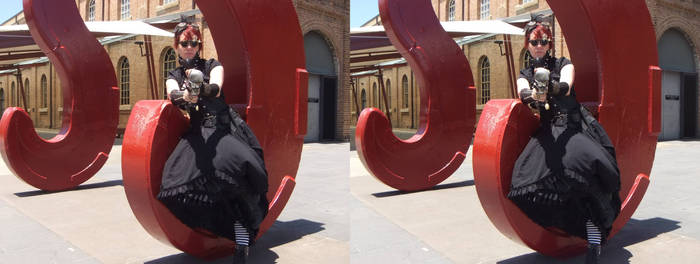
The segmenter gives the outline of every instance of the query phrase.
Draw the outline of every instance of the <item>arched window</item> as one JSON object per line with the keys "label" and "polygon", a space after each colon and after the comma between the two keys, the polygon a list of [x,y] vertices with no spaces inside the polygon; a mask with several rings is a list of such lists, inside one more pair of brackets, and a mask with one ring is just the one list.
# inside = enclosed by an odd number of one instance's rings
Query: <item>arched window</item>
{"label": "arched window", "polygon": [[129,62],[126,57],[121,57],[119,65],[119,77],[120,99],[120,105],[129,105],[129,85],[130,75]]}
{"label": "arched window", "polygon": [[162,58],[162,67],[163,87],[164,99],[167,99],[167,89],[165,84],[167,80],[168,74],[168,73],[176,68],[176,54],[173,48],[167,48],[164,52]]}
{"label": "arched window", "polygon": [[488,58],[484,56],[484,58],[483,56],[479,65],[480,70],[479,70],[481,77],[481,97],[480,104],[484,104],[488,101],[490,100],[490,64]]}
{"label": "arched window", "polygon": [[372,104],[373,106],[378,107],[379,105],[379,100],[377,92],[377,84],[378,83],[374,82],[372,88]]}
{"label": "arched window", "polygon": [[29,108],[31,104],[30,87],[30,83],[28,78],[26,78],[24,84],[24,94],[26,97],[26,101],[27,105],[23,105],[23,107],[28,108]]}
{"label": "arched window", "polygon": [[521,58],[522,61],[521,68],[522,69],[528,68],[530,65],[530,59],[532,58],[529,52],[530,51],[525,50]]}
{"label": "arched window", "polygon": [[94,21],[95,19],[95,0],[90,0],[87,7],[87,20],[90,21]]}
{"label": "arched window", "polygon": [[406,75],[403,75],[402,80],[402,88],[403,94],[402,99],[403,103],[403,107],[406,108],[408,107],[408,97],[409,93],[408,86],[408,79]]}
{"label": "arched window", "polygon": [[41,81],[41,107],[46,108],[48,104],[48,86],[47,79],[45,74],[42,74]]}
{"label": "arched window", "polygon": [[15,83],[14,80],[11,84],[11,88],[10,101],[10,105],[15,106],[16,97],[15,90]]}
{"label": "arched window", "polygon": [[448,21],[454,21],[455,19],[456,7],[455,0],[450,0],[448,6]]}
{"label": "arched window", "polygon": [[391,84],[390,80],[387,80],[386,83],[386,87],[385,85],[386,91],[386,95],[388,103],[387,107],[390,109],[391,109]]}
{"label": "arched window", "polygon": [[480,19],[489,19],[490,15],[490,0],[480,0]]}
{"label": "arched window", "polygon": [[[362,111],[362,109],[366,108],[367,104],[366,92],[365,89],[362,89],[361,94],[361,107],[363,108],[359,110]],[[359,113],[358,114],[359,116]]]}
{"label": "arched window", "polygon": [[130,17],[130,0],[121,0],[120,11],[121,16],[121,20],[128,20]]}

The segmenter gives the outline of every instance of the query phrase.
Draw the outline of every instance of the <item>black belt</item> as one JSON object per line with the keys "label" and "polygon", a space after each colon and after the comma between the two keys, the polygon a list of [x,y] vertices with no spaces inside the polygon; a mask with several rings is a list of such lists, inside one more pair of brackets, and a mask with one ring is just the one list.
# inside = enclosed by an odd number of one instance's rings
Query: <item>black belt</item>
{"label": "black belt", "polygon": [[202,126],[205,127],[215,127],[217,126],[228,127],[230,123],[231,119],[228,113],[213,114],[206,111],[203,115],[202,122]]}
{"label": "black belt", "polygon": [[564,126],[568,124],[570,125],[568,126],[574,126],[579,123],[580,123],[581,119],[581,115],[578,113],[565,113],[559,112],[551,117],[551,123],[556,126]]}

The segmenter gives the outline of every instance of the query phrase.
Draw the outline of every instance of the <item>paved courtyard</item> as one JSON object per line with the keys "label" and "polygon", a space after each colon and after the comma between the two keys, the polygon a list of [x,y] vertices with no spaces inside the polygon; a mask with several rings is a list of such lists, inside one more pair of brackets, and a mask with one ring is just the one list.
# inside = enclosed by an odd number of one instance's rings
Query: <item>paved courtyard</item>
{"label": "paved courtyard", "polygon": [[[470,149],[466,160],[456,173],[432,190],[412,193],[400,193],[383,184],[368,174],[354,151],[351,155],[351,166],[350,183],[353,196],[360,204],[354,204],[351,214],[351,263],[584,263],[583,256],[563,260],[546,257],[508,239],[492,225],[481,206],[474,187]],[[700,141],[668,141],[658,144],[650,185],[640,206],[626,226],[610,240],[601,257],[602,263],[696,263],[700,256],[700,200],[697,189],[700,185]]]}
{"label": "paved courtyard", "polygon": [[[489,221],[479,203],[473,183],[470,150],[464,163],[455,174],[432,190],[412,193],[397,192],[370,176],[347,143],[305,144],[295,190],[287,206],[275,224],[258,242],[251,254],[251,263],[563,263],[583,263],[583,257],[560,260],[543,256],[506,238]],[[189,256],[150,237],[133,216],[125,196],[121,178],[121,145],[118,139],[107,163],[99,173],[76,190],[52,193],[39,191],[13,176],[4,163],[0,163],[0,263],[209,263]],[[700,200],[696,190],[700,185],[700,141],[669,141],[658,144],[649,190],[633,218],[618,235],[611,239],[602,256],[603,263],[695,263],[700,257]],[[210,263],[230,263],[231,258],[223,258]]]}

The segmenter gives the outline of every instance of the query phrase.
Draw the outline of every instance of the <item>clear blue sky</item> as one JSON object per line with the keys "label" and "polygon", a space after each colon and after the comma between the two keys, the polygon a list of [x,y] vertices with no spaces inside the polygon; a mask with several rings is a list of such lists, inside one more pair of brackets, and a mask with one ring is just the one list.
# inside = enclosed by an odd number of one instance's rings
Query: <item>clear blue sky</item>
{"label": "clear blue sky", "polygon": [[0,23],[4,22],[15,15],[22,10],[22,0],[2,0],[2,6],[0,9]]}
{"label": "clear blue sky", "polygon": [[[358,27],[378,14],[378,0],[350,0],[350,27]],[[2,8],[0,8],[0,23],[5,21],[17,13],[22,10],[22,0],[2,0]]]}
{"label": "clear blue sky", "polygon": [[379,14],[378,7],[378,0],[350,0],[350,28],[359,27],[370,19]]}

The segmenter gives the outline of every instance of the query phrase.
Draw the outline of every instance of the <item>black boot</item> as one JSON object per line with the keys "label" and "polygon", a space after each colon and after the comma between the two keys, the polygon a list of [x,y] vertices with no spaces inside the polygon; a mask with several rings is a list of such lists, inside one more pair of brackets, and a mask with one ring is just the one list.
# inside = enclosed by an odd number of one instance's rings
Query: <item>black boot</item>
{"label": "black boot", "polygon": [[249,253],[249,248],[250,247],[246,246],[237,245],[235,251],[233,258],[233,263],[236,264],[246,264]]}
{"label": "black boot", "polygon": [[586,256],[586,264],[595,264],[599,263],[599,257],[601,253],[601,245],[599,244],[589,244],[588,246],[588,250]]}

